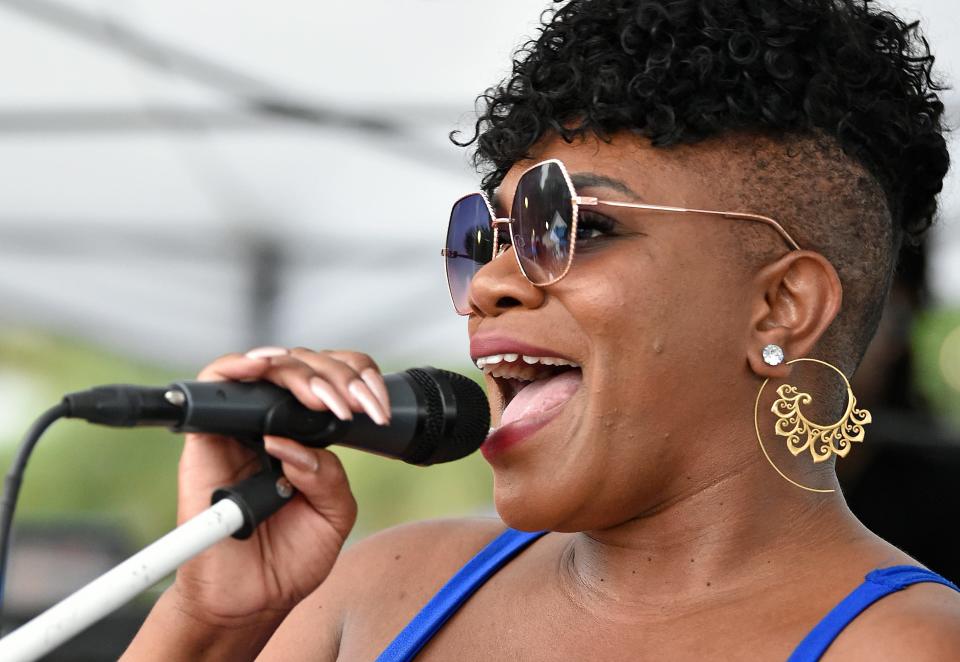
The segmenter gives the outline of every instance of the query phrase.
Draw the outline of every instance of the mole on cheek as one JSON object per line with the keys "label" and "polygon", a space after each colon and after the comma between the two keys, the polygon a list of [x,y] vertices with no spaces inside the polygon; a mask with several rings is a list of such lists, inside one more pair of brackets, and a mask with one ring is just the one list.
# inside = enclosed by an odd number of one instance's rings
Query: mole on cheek
{"label": "mole on cheek", "polygon": [[664,343],[662,339],[656,339],[653,344],[653,349],[656,354],[662,354],[664,350]]}

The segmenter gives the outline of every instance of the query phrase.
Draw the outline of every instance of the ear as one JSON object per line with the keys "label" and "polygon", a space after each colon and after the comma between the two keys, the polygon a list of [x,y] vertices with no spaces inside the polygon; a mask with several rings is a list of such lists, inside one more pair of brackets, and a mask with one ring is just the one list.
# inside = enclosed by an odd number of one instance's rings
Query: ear
{"label": "ear", "polygon": [[[787,361],[807,356],[817,343],[839,312],[842,301],[842,286],[835,268],[825,257],[813,251],[793,251],[758,271],[753,281],[754,302],[752,308],[750,335],[747,353],[748,364],[755,374],[764,378],[786,378],[790,371]],[[765,364],[761,350],[768,344],[776,344],[784,350],[785,362],[775,367]]]}

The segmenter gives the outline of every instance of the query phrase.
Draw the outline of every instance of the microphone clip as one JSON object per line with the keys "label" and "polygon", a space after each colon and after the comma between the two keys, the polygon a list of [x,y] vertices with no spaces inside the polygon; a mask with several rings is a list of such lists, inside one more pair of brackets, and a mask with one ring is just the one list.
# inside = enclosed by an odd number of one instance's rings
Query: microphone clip
{"label": "microphone clip", "polygon": [[216,489],[211,496],[211,505],[225,499],[231,499],[242,510],[244,522],[242,527],[232,534],[233,538],[241,540],[249,538],[258,525],[290,501],[296,490],[283,474],[280,461],[266,453],[261,443],[248,443],[243,443],[259,454],[262,468],[259,472],[232,485]]}

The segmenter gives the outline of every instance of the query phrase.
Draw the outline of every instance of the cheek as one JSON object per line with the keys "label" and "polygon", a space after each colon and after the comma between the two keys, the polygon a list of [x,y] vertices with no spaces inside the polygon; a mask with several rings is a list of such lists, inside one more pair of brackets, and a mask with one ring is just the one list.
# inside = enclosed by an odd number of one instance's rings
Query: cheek
{"label": "cheek", "polygon": [[702,367],[718,356],[717,351],[724,352],[740,344],[734,340],[745,330],[746,278],[730,261],[730,257],[697,250],[696,242],[689,238],[684,241],[675,241],[658,254],[656,264],[650,264],[644,279],[649,285],[647,303],[665,343],[662,353],[681,364],[695,361]]}
{"label": "cheek", "polygon": [[589,359],[592,365],[603,368],[599,372],[605,388],[631,389],[638,374],[646,373],[661,360],[672,344],[678,316],[678,297],[683,296],[676,281],[666,269],[659,268],[642,250],[612,252],[589,264],[571,280],[571,290],[566,298],[570,314],[576,319],[589,346]]}
{"label": "cheek", "polygon": [[578,322],[592,349],[600,351],[616,348],[625,351],[630,350],[630,342],[641,336],[650,337],[652,331],[665,316],[667,298],[664,294],[669,285],[669,280],[663,272],[653,268],[646,256],[623,250],[604,254],[602,259],[593,259],[569,278],[569,288],[564,297],[566,307]]}
{"label": "cheek", "polygon": [[733,365],[741,344],[738,339],[742,325],[742,285],[718,270],[712,260],[689,252],[672,254],[663,250],[653,259],[641,251],[604,261],[603,268],[584,269],[575,280],[576,290],[569,293],[570,311],[583,329],[583,336],[590,345],[590,361],[594,369],[590,384],[591,417],[609,445],[603,452],[621,462],[628,456],[657,463],[664,461],[687,422],[692,407],[708,394],[700,392],[712,384],[705,371],[725,370],[720,364]]}
{"label": "cheek", "polygon": [[701,397],[698,391],[710,383],[703,371],[713,369],[711,355],[724,338],[717,318],[734,298],[729,283],[709,276],[710,270],[694,260],[660,258],[657,262],[636,253],[586,263],[555,289],[557,301],[564,306],[570,328],[556,330],[586,344],[585,358],[590,364],[586,409],[568,443],[542,459],[535,470],[497,473],[497,509],[512,527],[580,530],[604,524],[611,513],[635,512],[650,506],[666,491],[668,477],[676,474],[690,451],[690,417]]}
{"label": "cheek", "polygon": [[631,256],[627,259],[608,260],[603,271],[596,270],[576,280],[578,305],[569,307],[581,326],[590,351],[589,410],[586,415],[589,440],[581,452],[595,460],[611,484],[629,485],[642,490],[655,478],[639,468],[659,465],[664,461],[672,426],[661,414],[682,398],[685,377],[672,363],[682,352],[683,340],[675,332],[683,320],[683,289],[667,270],[651,268],[645,257]]}

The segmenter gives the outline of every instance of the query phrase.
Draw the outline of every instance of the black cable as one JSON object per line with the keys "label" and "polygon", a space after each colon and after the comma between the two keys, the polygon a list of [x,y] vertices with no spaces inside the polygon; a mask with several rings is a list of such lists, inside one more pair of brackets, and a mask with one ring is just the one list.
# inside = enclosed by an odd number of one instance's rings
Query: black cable
{"label": "black cable", "polygon": [[25,468],[34,447],[48,427],[57,420],[67,415],[70,410],[67,402],[61,402],[48,410],[37,419],[25,434],[5,479],[2,501],[0,501],[0,620],[2,620],[2,608],[4,599],[6,570],[10,547],[10,532],[14,513]]}

